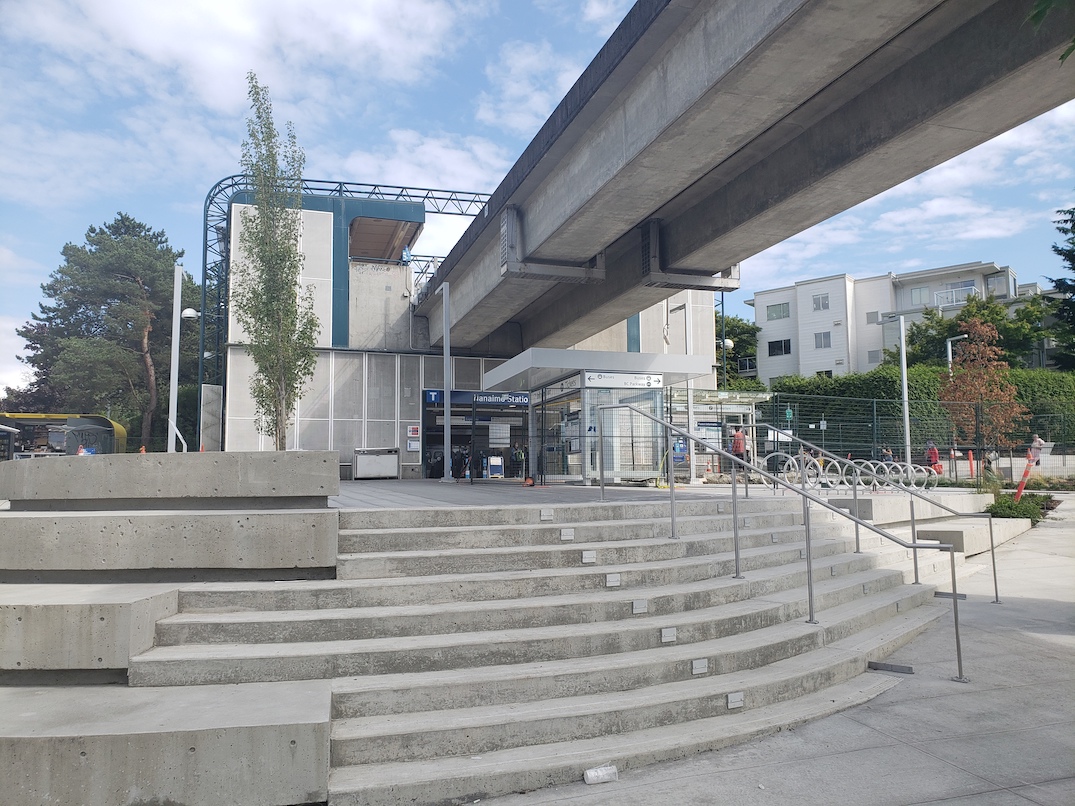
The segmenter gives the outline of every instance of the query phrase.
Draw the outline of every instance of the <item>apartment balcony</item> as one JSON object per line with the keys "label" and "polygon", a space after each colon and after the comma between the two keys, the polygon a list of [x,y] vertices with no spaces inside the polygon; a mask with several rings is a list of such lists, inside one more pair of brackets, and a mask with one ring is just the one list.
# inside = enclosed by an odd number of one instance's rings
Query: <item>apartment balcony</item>
{"label": "apartment balcony", "polygon": [[967,287],[969,288],[952,289],[935,293],[936,306],[940,308],[957,305],[965,305],[969,298],[981,296],[981,292],[975,287]]}

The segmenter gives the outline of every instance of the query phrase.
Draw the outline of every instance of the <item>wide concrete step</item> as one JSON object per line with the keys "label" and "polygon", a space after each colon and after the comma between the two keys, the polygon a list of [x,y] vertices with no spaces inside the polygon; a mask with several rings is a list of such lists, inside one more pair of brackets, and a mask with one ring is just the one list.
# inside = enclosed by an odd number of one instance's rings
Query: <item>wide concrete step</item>
{"label": "wide concrete step", "polygon": [[[613,586],[627,589],[691,583],[734,574],[734,553],[727,551],[716,554],[636,564],[602,566],[587,564],[574,567],[482,573],[434,574],[414,578],[313,580],[270,583],[198,583],[183,587],[179,593],[179,611],[300,610],[439,604],[449,602],[526,598],[603,590]],[[805,542],[764,544],[760,547],[741,550],[741,571],[745,572],[798,562],[804,558]],[[819,559],[852,550],[853,540],[839,534],[814,541],[814,556]]]}
{"label": "wide concrete step", "polygon": [[[694,659],[678,666],[691,668],[699,661],[709,669],[673,682],[656,683],[633,690],[599,691],[561,698],[394,715],[333,720],[331,764],[339,766],[481,754],[506,748],[597,737],[725,714],[739,692],[744,698],[744,709],[783,701],[862,673],[865,666],[855,654],[823,652],[825,645],[873,624],[870,620],[877,602],[868,610],[864,603],[830,610],[824,624],[809,624],[802,620],[782,625],[780,637],[765,644],[772,656],[746,676],[743,668],[722,672],[715,662],[729,654],[746,657],[745,647],[759,645],[742,636],[722,642],[728,647],[706,646]],[[923,597],[906,593],[899,597],[888,597],[887,607],[903,603],[908,610]],[[781,656],[779,651],[793,648],[800,651]]]}
{"label": "wide concrete step", "polygon": [[[753,581],[724,578],[647,589],[643,600],[638,593],[615,589],[558,596],[414,606],[241,612],[182,613],[157,621],[156,646],[204,643],[282,643],[304,641],[346,640],[588,623],[689,612],[805,584],[805,567],[782,566],[757,572]],[[903,575],[897,571],[871,570],[848,576],[856,558],[845,554],[825,560],[824,568],[815,568],[815,578],[822,579],[840,573],[839,584],[852,590],[901,584]]]}
{"label": "wide concrete step", "polygon": [[[671,536],[671,523],[668,517],[657,519],[618,521],[614,520],[585,522],[567,526],[560,524],[480,525],[433,527],[418,530],[408,527],[381,529],[342,529],[339,535],[339,550],[340,554],[417,550],[437,550],[510,546],[532,546],[553,545],[567,542],[586,543],[640,539],[666,538]],[[677,516],[677,535],[681,536],[730,531],[732,527],[732,516],[728,514]],[[802,523],[801,513],[792,512],[761,512],[739,516],[740,529],[753,530],[794,526]]]}
{"label": "wide concrete step", "polygon": [[[777,625],[794,613],[804,612],[805,602],[782,602],[745,601],[689,612],[625,621],[377,639],[265,644],[205,644],[157,647],[131,659],[128,676],[131,685],[165,685],[273,681],[430,671],[478,666],[557,661],[657,648],[669,644],[693,644]],[[871,608],[881,606],[884,598],[866,597]],[[913,595],[932,592],[924,586],[907,590]]]}
{"label": "wide concrete step", "polygon": [[[558,504],[545,506],[420,508],[404,510],[344,510],[339,513],[341,530],[366,529],[422,529],[455,527],[520,525],[524,524],[573,525],[592,521],[670,519],[670,503],[666,500],[635,502],[591,502],[580,504]],[[740,498],[737,505],[740,516],[764,512],[802,512],[799,500],[784,496],[774,496],[760,490],[750,499]],[[701,498],[677,497],[677,517],[724,514],[732,512],[732,500],[708,494]]]}
{"label": "wide concrete step", "polygon": [[[469,549],[418,550],[339,555],[337,562],[337,579],[418,577],[426,575],[581,567],[587,565],[604,566],[649,563],[682,558],[713,555],[733,550],[734,540],[732,532],[685,535],[675,541],[666,537],[609,541],[591,544],[561,543],[555,545],[513,546]],[[763,529],[741,529],[739,533],[740,547],[744,549],[801,540],[802,527],[786,526]],[[847,531],[839,524],[826,524],[813,528],[814,539],[821,541]]]}
{"label": "wide concrete step", "polygon": [[[606,691],[627,691],[655,684],[693,679],[693,663],[705,652],[715,653],[708,670],[726,672],[755,665],[767,644],[780,643],[783,647],[772,651],[772,658],[801,651],[801,632],[796,625],[782,630],[779,626],[806,619],[808,610],[804,589],[780,591],[763,598],[770,607],[782,609],[783,621],[774,621],[771,626],[741,633],[740,639],[720,638],[721,643],[678,641],[638,651],[564,659],[556,663],[537,662],[425,672],[359,676],[334,681],[333,714],[335,718],[362,717],[469,707],[479,702],[488,705],[561,698]],[[815,586],[818,611],[829,611],[873,593],[893,590],[886,582],[876,589],[877,578],[865,573],[848,586],[826,581]],[[929,600],[929,596],[919,590],[911,590],[914,599]]]}
{"label": "wide concrete step", "polygon": [[[581,780],[585,769],[610,763],[623,771],[725,747],[822,717],[865,702],[898,683],[895,678],[873,674],[860,674],[837,681],[841,669],[845,675],[911,638],[944,612],[943,608],[920,607],[889,620],[882,626],[860,633],[856,643],[845,646],[842,641],[822,649],[811,659],[816,672],[827,666],[830,684],[793,699],[760,705],[747,699],[747,691],[762,679],[756,669],[725,678],[722,689],[729,693],[744,692],[744,707],[715,716],[568,741],[495,749],[481,754],[334,767],[329,774],[329,806],[425,806],[453,802],[460,803]],[[793,658],[764,673],[793,675],[790,667],[803,665],[804,658]]]}

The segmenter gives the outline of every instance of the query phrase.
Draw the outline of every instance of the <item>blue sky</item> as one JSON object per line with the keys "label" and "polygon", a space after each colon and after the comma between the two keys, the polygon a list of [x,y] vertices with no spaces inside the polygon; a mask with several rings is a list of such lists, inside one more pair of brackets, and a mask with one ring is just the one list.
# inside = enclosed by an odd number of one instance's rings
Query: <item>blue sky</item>
{"label": "blue sky", "polygon": [[[87,227],[107,223],[121,210],[168,234],[172,245],[186,250],[185,266],[197,277],[200,271],[202,211],[206,194],[219,179],[236,172],[248,108],[244,75],[252,68],[271,92],[278,121],[291,120],[307,155],[307,178],[490,192],[630,7],[630,0],[191,0],[178,4],[136,0],[1,0],[0,5],[0,327],[0,386],[19,384],[24,370],[14,357],[24,346],[13,332],[38,306],[41,282],[58,266],[65,242],[82,243]],[[1069,104],[744,262],[742,291],[728,297],[728,313],[749,314],[742,302],[761,289],[808,277],[844,272],[860,276],[979,260],[1011,265],[1023,283],[1063,272],[1050,247],[1058,238],[1053,221],[1057,208],[1075,206],[1075,104]],[[467,223],[462,218],[431,216],[416,253],[445,255]]]}

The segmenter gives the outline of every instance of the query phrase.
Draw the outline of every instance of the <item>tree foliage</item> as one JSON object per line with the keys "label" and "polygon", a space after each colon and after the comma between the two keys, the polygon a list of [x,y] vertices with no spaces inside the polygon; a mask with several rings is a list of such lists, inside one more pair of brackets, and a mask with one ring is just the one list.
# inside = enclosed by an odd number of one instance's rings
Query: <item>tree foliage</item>
{"label": "tree foliage", "polygon": [[[1065,9],[1075,12],[1075,0],[1036,0],[1027,20],[1039,29],[1051,11]],[[1060,55],[1059,59],[1062,64],[1075,50],[1075,36],[1073,36],[1071,42]]]}
{"label": "tree foliage", "polygon": [[[722,338],[732,339],[733,346],[727,353],[727,387],[734,390],[745,391],[765,391],[766,386],[755,377],[739,377],[739,359],[757,356],[757,336],[761,328],[745,319],[732,315],[723,318],[719,312],[715,311],[715,325],[716,341],[715,345],[716,361],[719,364],[724,354]],[[718,380],[723,382],[722,372]]]}
{"label": "tree foliage", "polygon": [[[1063,369],[1075,370],[1075,277],[1071,278],[1050,278],[1060,296],[1052,305],[1051,311],[1057,322],[1053,330],[1059,348],[1054,356],[1058,366]],[[1063,217],[1056,221],[1058,231],[1066,237],[1062,243],[1053,245],[1052,250],[1064,260],[1066,270],[1075,274],[1075,208],[1056,211]]]}
{"label": "tree foliage", "polygon": [[247,139],[243,142],[241,164],[253,188],[254,206],[241,213],[240,253],[232,259],[231,307],[247,338],[246,345],[255,367],[250,390],[256,408],[259,430],[274,439],[277,451],[286,448],[286,429],[305,384],[313,374],[319,323],[313,311],[311,289],[301,289],[302,255],[299,250],[302,198],[302,172],[306,156],[297,141],[292,124],[288,121],[286,140],[281,140],[273,120],[271,100],[267,88],[260,85],[252,71],[247,76],[252,115],[247,121]]}
{"label": "tree foliage", "polygon": [[[1002,360],[1010,365],[1029,365],[1043,338],[1043,323],[1049,304],[1040,296],[1026,298],[1014,309],[1006,306],[991,296],[987,298],[970,297],[954,318],[945,318],[938,308],[923,309],[921,321],[909,323],[907,333],[908,364],[932,364],[938,366],[947,366],[947,339],[968,333],[968,323],[974,320],[993,325],[998,334]],[[886,350],[886,363],[898,364],[898,352]]]}
{"label": "tree foliage", "polygon": [[[149,444],[160,400],[159,389],[166,385],[171,344],[171,314],[174,268],[184,251],[172,249],[164,232],[154,230],[124,213],[118,213],[114,221],[100,228],[90,226],[83,246],[69,243],[62,248],[64,262],[41,287],[46,300],[17,332],[26,342],[27,357],[23,360],[34,370],[31,382],[26,390],[8,390],[7,408],[17,410],[87,413],[109,413],[120,422],[140,421],[141,444]],[[193,281],[187,278],[185,288],[193,295]],[[188,340],[188,352],[196,350]]]}
{"label": "tree foliage", "polygon": [[999,337],[995,325],[973,318],[964,325],[969,338],[955,344],[952,378],[943,372],[940,397],[951,418],[953,427],[961,440],[968,443],[1001,447],[1013,446],[1024,442],[1030,412],[1017,401],[1017,389],[1008,379],[1008,364],[1002,360],[1003,352],[997,345]]}

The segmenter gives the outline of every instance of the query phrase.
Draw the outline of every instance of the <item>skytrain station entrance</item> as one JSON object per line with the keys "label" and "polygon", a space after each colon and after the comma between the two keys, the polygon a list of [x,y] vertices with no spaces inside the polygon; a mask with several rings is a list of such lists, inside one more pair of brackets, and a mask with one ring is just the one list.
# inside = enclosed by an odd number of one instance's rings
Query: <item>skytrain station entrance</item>
{"label": "skytrain station entrance", "polygon": [[424,390],[421,432],[424,476],[428,478],[443,478],[445,460],[452,477],[458,479],[505,478],[524,479],[529,473],[529,409],[531,398],[528,392],[487,392],[454,390],[451,394],[451,445],[449,451],[444,451],[444,394],[442,390]]}
{"label": "skytrain station entrance", "polygon": [[648,354],[533,348],[485,373],[485,389],[513,388],[530,390],[528,455],[532,457],[532,473],[540,482],[599,483],[601,472],[599,461],[599,435],[603,436],[603,476],[609,482],[644,482],[659,478],[667,461],[673,461],[663,426],[646,416],[667,420],[665,386],[712,375],[712,361],[705,356]]}

